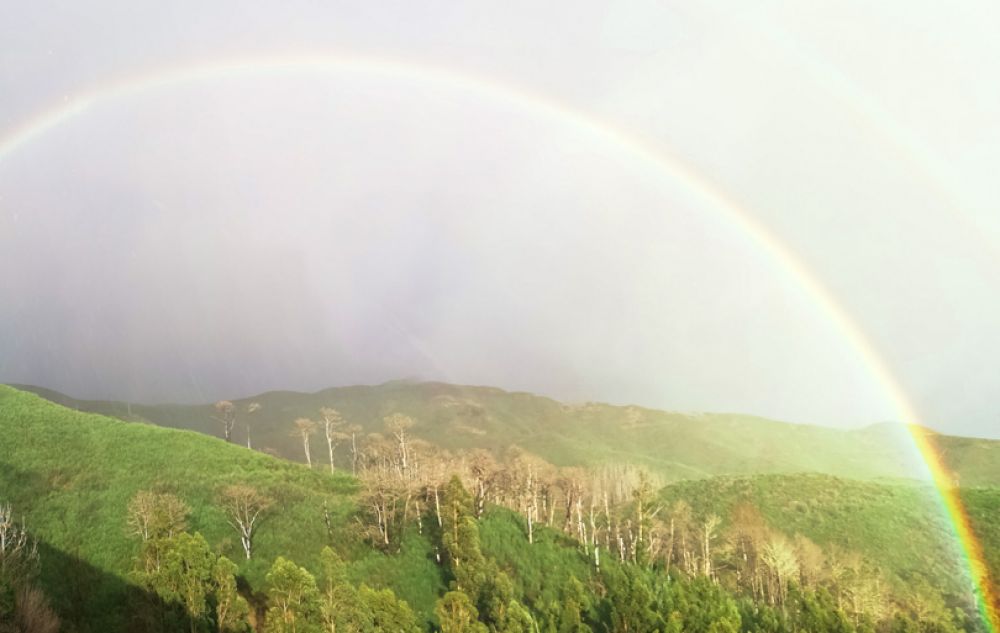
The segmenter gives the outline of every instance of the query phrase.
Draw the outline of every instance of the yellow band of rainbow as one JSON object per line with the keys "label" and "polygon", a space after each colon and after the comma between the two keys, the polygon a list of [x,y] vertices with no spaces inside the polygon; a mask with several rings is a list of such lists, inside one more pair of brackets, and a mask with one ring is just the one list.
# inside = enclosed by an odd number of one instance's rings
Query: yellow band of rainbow
{"label": "yellow band of rainbow", "polygon": [[859,325],[791,249],[754,218],[752,214],[674,154],[593,115],[531,92],[497,81],[424,65],[383,58],[322,54],[237,59],[158,69],[141,75],[103,84],[43,111],[0,137],[0,162],[47,132],[103,103],[157,88],[227,77],[295,73],[325,73],[374,76],[420,82],[469,93],[541,117],[553,119],[599,141],[615,147],[663,173],[687,191],[700,204],[720,215],[725,221],[739,228],[803,289],[861,357],[866,367],[892,402],[933,482],[961,549],[974,586],[975,599],[988,633],[1000,633],[1000,602],[980,545],[949,471],[905,393]]}

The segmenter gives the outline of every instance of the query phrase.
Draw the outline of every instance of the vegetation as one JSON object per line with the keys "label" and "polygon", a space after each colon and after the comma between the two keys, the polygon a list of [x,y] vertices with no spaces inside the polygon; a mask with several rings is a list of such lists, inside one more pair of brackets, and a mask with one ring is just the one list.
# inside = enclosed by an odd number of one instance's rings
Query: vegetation
{"label": "vegetation", "polygon": [[[57,610],[91,623],[87,631],[120,631],[127,616],[122,600],[127,588],[125,582],[142,547],[128,510],[142,491],[175,497],[190,510],[184,522],[188,531],[200,533],[213,550],[238,564],[238,576],[255,590],[248,598],[252,604],[265,585],[265,575],[278,555],[301,562],[314,572],[319,571],[318,552],[332,540],[344,538],[341,547],[351,547],[347,536],[357,483],[347,475],[330,475],[197,434],[123,422],[101,416],[80,413],[42,401],[31,394],[0,386],[0,492],[40,544],[40,578]],[[219,497],[231,486],[248,486],[273,500],[273,511],[265,517],[253,542],[253,558],[246,559],[237,530],[232,527]],[[411,556],[394,565],[378,566],[381,553],[354,553],[360,567],[379,570],[387,587],[406,577],[426,578],[434,563]]]}
{"label": "vegetation", "polygon": [[[1,555],[0,630],[43,631],[60,624],[67,631],[400,631],[553,632],[740,631],[943,632],[980,628],[947,528],[927,489],[914,483],[857,481],[816,474],[775,474],[703,478],[660,487],[663,473],[626,465],[560,466],[517,449],[443,451],[428,443],[423,420],[407,412],[381,411],[380,426],[361,437],[347,409],[286,410],[284,433],[303,451],[313,433],[326,439],[313,469],[247,449],[232,432],[229,439],[124,422],[60,407],[27,393],[0,386],[0,494],[24,523],[5,522],[20,544],[17,555]],[[994,519],[1000,505],[999,490],[982,486],[963,492],[995,571],[1000,542]],[[248,415],[261,416],[273,402],[261,396],[258,408],[239,402],[217,408],[225,428],[238,429]]]}
{"label": "vegetation", "polygon": [[[922,473],[911,443],[899,425],[881,424],[853,431],[779,422],[739,414],[685,413],[594,403],[570,405],[527,393],[507,392],[496,388],[396,381],[381,385],[334,388],[312,393],[274,391],[229,403],[238,417],[232,432],[233,442],[245,445],[249,431],[255,448],[292,460],[306,462],[302,436],[294,432],[294,419],[321,419],[321,409],[332,409],[339,417],[333,431],[345,434],[333,437],[338,463],[352,464],[352,440],[386,432],[384,417],[399,413],[421,422],[412,431],[413,438],[453,452],[484,449],[498,457],[511,446],[521,446],[553,465],[590,467],[625,462],[646,468],[664,482],[720,475],[814,472],[853,478],[911,478]],[[122,402],[77,400],[47,389],[24,387],[70,408],[224,437],[227,430],[215,405],[143,405]],[[1000,486],[1000,461],[995,458],[1000,442],[935,434],[934,441],[962,486]],[[316,460],[327,450],[314,447]]]}

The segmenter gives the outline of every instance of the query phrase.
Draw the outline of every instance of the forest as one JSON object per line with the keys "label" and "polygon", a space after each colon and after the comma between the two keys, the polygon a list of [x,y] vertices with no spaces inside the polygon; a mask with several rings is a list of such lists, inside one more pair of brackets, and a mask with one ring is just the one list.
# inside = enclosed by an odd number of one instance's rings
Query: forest
{"label": "forest", "polygon": [[0,633],[1000,633],[1000,87],[1000,2],[733,1],[373,2],[369,0],[71,1],[2,0],[0,15]]}
{"label": "forest", "polygon": [[[306,464],[294,464],[231,441],[237,418],[259,411],[261,404],[216,403],[219,439],[72,411],[15,389],[1,388],[0,419],[10,451],[0,480],[9,499],[0,508],[0,564],[4,631],[276,631],[609,632],[980,631],[982,624],[945,523],[933,514],[930,491],[908,482],[864,482],[808,473],[673,481],[628,462],[558,467],[522,448],[445,450],[417,437],[421,421],[398,411],[383,415],[379,431],[367,433],[333,407],[320,407],[313,418],[288,419],[285,431],[299,442]],[[969,503],[988,517],[1000,498],[995,488],[976,488]]]}

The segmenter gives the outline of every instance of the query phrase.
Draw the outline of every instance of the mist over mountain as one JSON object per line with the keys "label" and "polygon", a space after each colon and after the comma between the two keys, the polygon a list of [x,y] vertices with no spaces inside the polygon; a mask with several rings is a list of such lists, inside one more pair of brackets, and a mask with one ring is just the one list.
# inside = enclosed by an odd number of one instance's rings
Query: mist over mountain
{"label": "mist over mountain", "polygon": [[[399,412],[418,421],[411,434],[439,449],[453,451],[484,449],[501,458],[512,449],[525,450],[555,465],[590,467],[623,462],[646,467],[666,481],[733,474],[816,472],[861,479],[897,478],[924,479],[929,475],[911,438],[901,425],[886,423],[850,430],[782,422],[736,413],[685,413],[591,402],[570,404],[525,392],[509,392],[493,387],[399,380],[377,385],[328,388],[317,392],[272,391],[232,401],[239,412],[231,440],[244,446],[249,434],[253,447],[302,463],[305,459],[300,439],[295,435],[294,421],[303,418],[320,420],[323,407],[337,409],[348,423],[357,426],[358,437],[385,432],[383,418]],[[222,433],[215,404],[178,405],[79,400],[44,388],[19,386],[70,408],[218,436]],[[993,454],[1000,446],[997,441],[935,434],[934,443],[964,485],[1000,485],[1000,467]],[[342,443],[337,452],[341,459],[347,458],[348,446]],[[246,414],[249,403],[259,404],[259,410]],[[323,447],[316,445],[314,458],[322,458]]]}
{"label": "mist over mountain", "polygon": [[1000,3],[669,1],[504,3],[218,0],[208,3],[101,0],[53,3],[6,0],[0,15],[0,633],[1000,633],[1000,292],[1000,89]]}
{"label": "mist over mountain", "polygon": [[[395,7],[388,12],[360,3],[198,7],[197,20],[178,7],[143,1],[124,14],[114,1],[89,4],[89,16],[16,1],[0,27],[13,61],[0,72],[0,285],[0,381],[43,385],[92,398],[189,403],[277,388],[313,391],[335,384],[375,384],[401,376],[539,392],[564,401],[599,401],[695,411],[732,411],[850,428],[885,420],[923,423],[954,434],[997,437],[997,415],[1000,236],[992,165],[1000,163],[995,93],[984,77],[996,75],[995,5],[978,2],[955,11],[899,5],[831,5],[812,12],[779,3],[748,7],[645,2],[622,8],[584,2],[512,7]],[[872,359],[884,366],[921,419],[906,421]]]}

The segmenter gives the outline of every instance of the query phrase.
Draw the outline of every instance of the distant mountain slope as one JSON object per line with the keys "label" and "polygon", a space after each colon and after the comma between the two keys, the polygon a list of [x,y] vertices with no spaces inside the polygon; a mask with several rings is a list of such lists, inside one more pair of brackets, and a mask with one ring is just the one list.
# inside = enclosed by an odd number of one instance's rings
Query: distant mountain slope
{"label": "distant mountain slope", "polygon": [[[966,572],[956,564],[962,558],[956,544],[954,534],[934,491],[929,485],[873,483],[814,474],[760,475],[745,478],[723,477],[678,483],[665,487],[659,495],[666,508],[681,500],[690,505],[697,516],[711,512],[723,517],[731,516],[738,504],[747,503],[759,510],[766,521],[789,536],[800,534],[823,546],[834,544],[861,553],[897,576],[901,581],[920,573],[929,581],[958,586]],[[1000,549],[1000,539],[990,532],[991,527],[987,521],[976,521],[975,526],[991,549]]]}
{"label": "distant mountain slope", "polygon": [[[202,533],[211,545],[239,565],[241,574],[256,588],[264,587],[264,574],[279,554],[316,570],[319,550],[331,541],[322,517],[325,506],[337,531],[346,530],[355,507],[354,494],[358,484],[351,477],[313,470],[196,433],[121,422],[107,417],[74,411],[0,384],[0,502],[11,504],[33,535],[42,542],[42,581],[62,614],[82,609],[78,621],[97,623],[91,631],[123,631],[125,579],[140,545],[126,534],[127,505],[137,490],[150,489],[174,493],[191,506],[190,529]],[[392,586],[415,605],[431,607],[441,584],[439,568],[421,554],[390,559],[368,550],[357,554],[356,565],[369,584]],[[259,528],[253,560],[244,560],[238,539],[216,499],[221,486],[236,483],[252,485],[271,497],[276,504]]]}
{"label": "distant mountain slope", "polygon": [[[28,393],[0,385],[0,501],[12,503],[29,528],[42,542],[43,584],[63,614],[79,611],[74,621],[91,623],[90,632],[122,630],[127,571],[139,546],[125,534],[127,502],[137,490],[154,488],[175,493],[192,506],[191,529],[202,533],[214,549],[230,556],[255,592],[263,586],[263,574],[279,553],[315,570],[318,549],[332,540],[338,547],[355,540],[349,537],[357,483],[348,476],[330,476],[325,469],[309,469],[194,433],[133,424],[64,408]],[[902,590],[918,575],[943,589],[963,582],[952,535],[928,487],[909,483],[861,482],[810,473],[700,479],[669,485],[659,493],[665,517],[675,501],[683,500],[693,508],[695,519],[713,511],[721,517],[718,545],[724,548],[736,504],[752,502],[771,526],[789,536],[804,534],[825,548],[833,544],[861,553],[877,563]],[[491,512],[483,522],[483,549],[501,562],[525,591],[542,593],[557,572],[583,578],[592,571],[587,557],[558,531],[541,529],[532,550],[527,550],[522,518],[505,511]],[[353,580],[392,588],[426,619],[446,584],[426,540],[415,536],[399,554],[388,555],[347,544]],[[232,482],[248,483],[272,495],[278,504],[256,538],[254,561],[242,561],[236,540],[214,499],[219,487]],[[1000,571],[1000,488],[981,487],[962,492],[993,570]],[[332,539],[322,520],[323,505],[331,510]],[[277,407],[270,393],[262,399]]]}
{"label": "distant mountain slope", "polygon": [[[730,474],[813,472],[864,479],[914,477],[921,473],[914,449],[901,427],[887,423],[850,431],[815,426],[784,423],[746,415],[714,413],[691,414],[595,403],[571,405],[528,393],[508,392],[496,388],[396,381],[380,385],[334,388],[312,393],[277,391],[235,401],[242,412],[249,402],[259,402],[263,409],[249,416],[242,413],[233,440],[245,445],[248,425],[253,445],[293,460],[304,461],[301,442],[290,434],[296,417],[318,418],[321,406],[334,407],[366,433],[382,431],[382,417],[397,411],[417,419],[414,435],[448,450],[478,448],[500,451],[515,444],[559,466],[622,462],[641,464],[671,480]],[[219,436],[221,429],[211,405],[147,405],[77,400],[49,390],[29,386],[21,387],[72,408]],[[1000,442],[938,435],[937,444],[963,485],[1000,485]],[[319,443],[314,443],[314,459],[323,459]]]}
{"label": "distant mountain slope", "polygon": [[[828,552],[835,546],[843,553],[854,552],[862,556],[867,574],[881,573],[896,595],[913,601],[919,587],[932,587],[959,602],[972,586],[965,556],[962,552],[953,526],[931,485],[912,482],[886,483],[867,482],[815,474],[774,474],[745,477],[721,477],[681,482],[667,486],[658,493],[664,517],[672,516],[679,502],[688,506],[693,517],[702,517],[712,514],[722,517],[720,528],[722,542],[727,542],[734,528],[733,519],[741,508],[752,507],[773,528],[793,542],[801,534]],[[962,490],[961,494],[975,538],[981,546],[992,578],[1000,577],[1000,487],[978,487]]]}

